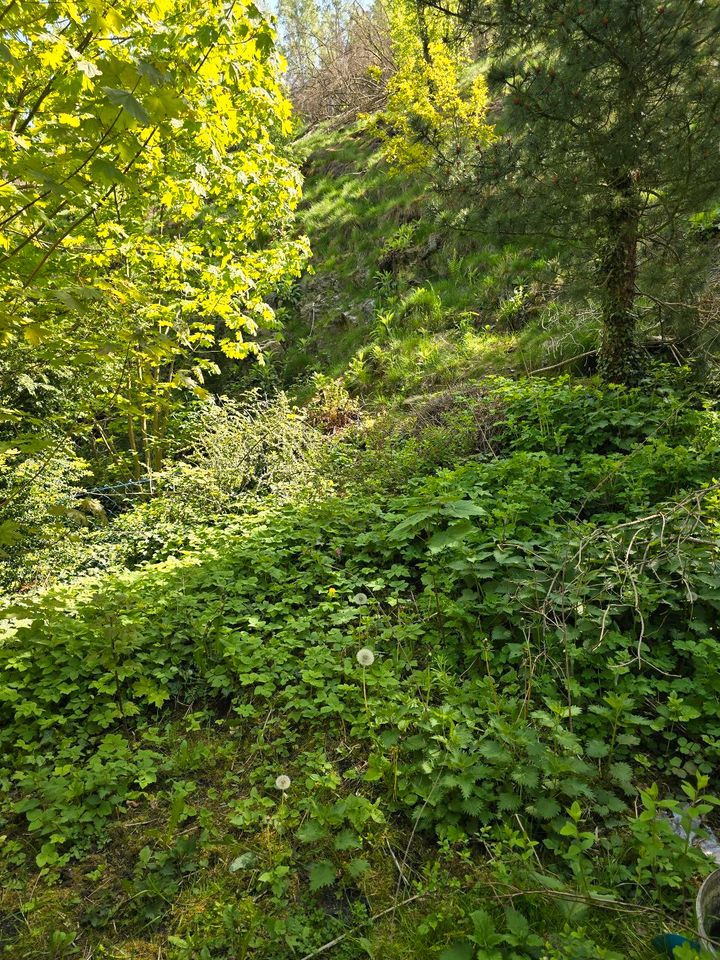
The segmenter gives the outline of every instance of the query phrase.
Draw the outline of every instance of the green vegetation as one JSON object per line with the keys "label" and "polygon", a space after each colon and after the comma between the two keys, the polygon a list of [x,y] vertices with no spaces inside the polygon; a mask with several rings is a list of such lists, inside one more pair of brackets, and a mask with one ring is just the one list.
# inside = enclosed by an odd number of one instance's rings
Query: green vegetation
{"label": "green vegetation", "polygon": [[430,182],[416,174],[390,170],[384,160],[381,145],[365,120],[337,133],[322,127],[300,140],[296,148],[306,179],[301,217],[304,228],[312,238],[314,272],[297,285],[285,311],[284,343],[276,364],[286,385],[296,388],[313,373],[341,376],[352,391],[390,401],[397,396],[454,385],[489,373],[521,373],[560,363],[565,370],[589,371],[601,319],[597,308],[579,303],[575,288],[567,290],[554,244],[528,251],[520,246],[487,243],[478,233],[458,228],[435,203]]}
{"label": "green vegetation", "polygon": [[[622,949],[630,936],[639,943],[663,922],[687,923],[695,877],[708,863],[654,813],[682,807],[668,795],[678,783],[691,799],[686,821],[716,801],[705,795],[720,743],[715,646],[718,499],[712,480],[718,445],[716,416],[671,379],[657,382],[658,394],[540,381],[489,380],[464,396],[443,395],[419,408],[401,430],[369,440],[363,453],[351,435],[330,450],[336,487],[310,500],[268,501],[218,530],[205,530],[194,549],[133,571],[96,575],[13,604],[2,649],[3,779],[10,789],[3,857],[9,883],[3,902],[18,956],[46,956],[52,937],[103,948],[112,956],[150,956],[160,944],[170,957],[303,954],[345,933],[339,956],[436,956],[462,937],[482,936],[521,956],[526,949],[561,950],[573,930],[583,949]],[[45,877],[32,896],[29,925],[21,877]],[[356,661],[363,647],[375,655],[366,668]],[[292,782],[280,793],[273,784],[284,774]]]}
{"label": "green vegetation", "polygon": [[[0,957],[10,960],[361,960],[651,960],[664,933],[696,940],[695,895],[716,865],[696,842],[718,828],[720,748],[720,425],[717,401],[717,198],[709,178],[697,188],[657,187],[663,203],[679,202],[638,258],[626,378],[598,361],[609,326],[604,294],[587,280],[599,265],[592,224],[583,219],[583,269],[574,232],[538,239],[502,231],[527,213],[503,172],[481,204],[468,168],[508,148],[508,117],[484,83],[527,5],[453,6],[459,36],[442,10],[397,4],[354,21],[347,8],[284,0],[292,92],[311,125],[291,138],[273,24],[253,6],[164,1],[108,11],[94,3],[9,3],[0,13],[7,183],[0,196],[11,239],[1,278],[10,305],[2,363],[0,717]],[[78,159],[115,165],[151,122],[158,144],[120,178],[66,177]],[[677,60],[681,93],[665,90],[663,110],[695,100],[706,123],[691,46]],[[526,164],[543,137],[559,152],[566,141],[549,127],[517,134]],[[370,83],[374,116],[347,116],[347,96]],[[554,63],[577,35],[534,36]],[[558,216],[556,203],[539,190],[534,215]],[[438,180],[447,149],[455,150],[452,179]],[[678,960],[701,955],[688,943],[668,952]]]}
{"label": "green vegetation", "polygon": [[[3,183],[0,192],[0,234],[3,421],[9,441],[3,455],[23,461],[29,456],[44,464],[65,447],[90,457],[98,475],[137,476],[160,469],[174,441],[172,421],[228,359],[255,353],[258,324],[273,325],[269,296],[301,271],[307,245],[291,233],[300,187],[298,173],[286,157],[282,139],[291,131],[290,106],[279,86],[273,27],[252,3],[205,5],[169,0],[112,4],[14,0],[1,12],[0,81],[5,96],[0,112]],[[15,516],[2,517],[0,536],[6,544],[25,535]],[[22,499],[24,479],[10,478],[9,498]],[[226,49],[241,51],[228,61]]]}

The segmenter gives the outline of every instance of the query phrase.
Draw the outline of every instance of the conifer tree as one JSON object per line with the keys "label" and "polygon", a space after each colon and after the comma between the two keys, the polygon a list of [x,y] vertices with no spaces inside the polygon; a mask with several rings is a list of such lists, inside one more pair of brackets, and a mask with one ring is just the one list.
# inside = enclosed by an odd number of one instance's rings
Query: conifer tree
{"label": "conifer tree", "polygon": [[641,367],[635,304],[639,263],[657,247],[671,246],[688,215],[703,208],[720,183],[719,125],[720,121],[720,4],[713,0],[502,0],[488,4],[469,0],[454,11],[455,19],[483,31],[491,52],[490,89],[502,94],[503,112],[497,128],[502,135],[492,150],[479,153],[471,174],[487,193],[489,183],[501,187],[495,194],[513,200],[509,218],[519,215],[527,232],[546,232],[560,238],[563,249],[593,263],[603,320],[600,366],[607,380],[622,382],[636,381]]}

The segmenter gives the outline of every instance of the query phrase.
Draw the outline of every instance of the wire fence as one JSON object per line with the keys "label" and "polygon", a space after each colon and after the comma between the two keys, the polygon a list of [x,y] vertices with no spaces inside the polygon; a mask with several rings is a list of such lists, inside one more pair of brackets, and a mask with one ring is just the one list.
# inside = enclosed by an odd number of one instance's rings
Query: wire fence
{"label": "wire fence", "polygon": [[115,514],[120,512],[129,498],[136,497],[147,497],[155,492],[157,478],[151,475],[80,491],[76,494],[78,499],[93,499],[99,501],[106,513]]}

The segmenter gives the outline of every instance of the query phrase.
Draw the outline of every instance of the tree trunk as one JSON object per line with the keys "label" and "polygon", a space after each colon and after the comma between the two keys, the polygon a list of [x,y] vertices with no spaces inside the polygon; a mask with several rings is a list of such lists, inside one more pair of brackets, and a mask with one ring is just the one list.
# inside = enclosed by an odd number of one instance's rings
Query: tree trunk
{"label": "tree trunk", "polygon": [[601,261],[602,307],[603,327],[599,358],[599,370],[605,381],[626,384],[638,383],[643,371],[642,352],[638,340],[637,320],[634,310],[639,218],[639,201],[631,175],[624,175],[616,181],[616,189],[610,209],[606,214],[607,231],[603,256]]}
{"label": "tree trunk", "polygon": [[422,46],[423,58],[426,64],[431,65],[430,50],[430,43],[424,5],[418,0],[416,0],[416,9],[417,15],[418,31]]}

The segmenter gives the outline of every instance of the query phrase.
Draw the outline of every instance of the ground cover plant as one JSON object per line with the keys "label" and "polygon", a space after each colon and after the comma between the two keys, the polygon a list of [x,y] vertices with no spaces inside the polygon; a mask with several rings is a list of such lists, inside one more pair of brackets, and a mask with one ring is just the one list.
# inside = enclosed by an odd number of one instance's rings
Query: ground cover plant
{"label": "ground cover plant", "polygon": [[[540,381],[487,381],[473,403],[495,405],[494,450],[470,454],[460,466],[439,466],[445,436],[464,431],[468,445],[478,437],[460,408],[426,434],[343,440],[334,449],[337,488],[312,504],[274,503],[207,537],[204,548],[132,571],[96,576],[16,604],[6,622],[2,658],[4,868],[10,878],[3,905],[11,955],[39,956],[102,949],[110,956],[151,955],[160,944],[169,956],[302,955],[343,934],[339,956],[484,956],[489,949],[520,956],[569,949],[623,952],[629,935],[643,952],[659,928],[688,925],[695,880],[710,868],[707,859],[671,829],[668,812],[688,822],[715,807],[710,781],[720,741],[714,638],[719,600],[715,578],[717,415],[699,404],[691,388],[660,375],[657,393]],[[32,876],[31,924],[22,921]],[[555,920],[538,928],[538,917],[550,908]]]}

